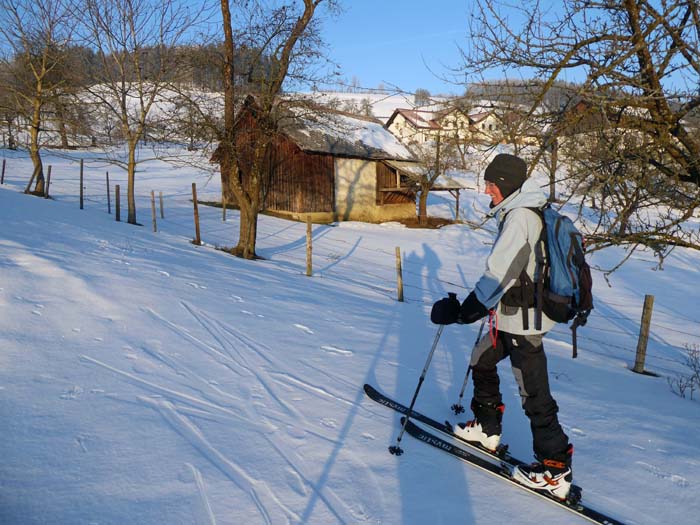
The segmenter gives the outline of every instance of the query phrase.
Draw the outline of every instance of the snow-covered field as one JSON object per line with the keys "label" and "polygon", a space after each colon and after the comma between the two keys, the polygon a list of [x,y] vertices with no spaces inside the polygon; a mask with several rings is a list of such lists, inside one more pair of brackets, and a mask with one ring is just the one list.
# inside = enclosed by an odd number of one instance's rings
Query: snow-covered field
{"label": "snow-covered field", "polygon": [[[200,205],[203,246],[193,246],[191,183],[197,182],[199,199],[217,198],[220,184],[206,172],[154,162],[143,165],[137,181],[139,227],[117,222],[107,213],[105,172],[126,191],[125,175],[98,161],[95,151],[48,152],[44,161],[52,166],[51,201],[21,194],[31,171],[26,153],[1,151],[6,161],[5,183],[0,192],[0,523],[15,524],[363,524],[581,523],[576,517],[405,436],[401,458],[387,453],[399,431],[399,416],[365,398],[361,387],[368,382],[408,404],[437,330],[427,319],[432,301],[454,290],[463,298],[480,274],[492,234],[457,224],[437,230],[406,229],[396,224],[345,223],[313,227],[314,276],[305,277],[305,225],[262,216],[257,250],[266,260],[251,262],[232,257],[214,247],[235,245],[238,214]],[[639,253],[610,277],[610,285],[595,271],[596,308],[579,338],[579,359],[571,360],[570,332],[561,325],[546,338],[552,387],[563,426],[575,446],[574,471],[587,503],[629,524],[696,524],[700,518],[700,403],[673,395],[666,379],[682,371],[683,346],[700,342],[698,253],[677,249],[659,271],[651,254]],[[456,401],[478,325],[446,327],[415,407],[440,419],[452,418],[448,407]],[[531,436],[508,363],[500,368],[506,409],[504,439],[517,457],[531,458]],[[646,368],[661,377],[631,373],[644,294],[656,296]],[[479,220],[488,199],[468,192],[461,197],[465,219]],[[396,302],[394,247],[402,249],[406,302]],[[163,192],[165,218],[151,231],[150,191]],[[430,214],[451,216],[455,202],[442,193],[430,199]],[[85,157],[85,210],[78,207],[78,157]],[[623,253],[610,251],[592,257],[592,263],[610,268]]]}

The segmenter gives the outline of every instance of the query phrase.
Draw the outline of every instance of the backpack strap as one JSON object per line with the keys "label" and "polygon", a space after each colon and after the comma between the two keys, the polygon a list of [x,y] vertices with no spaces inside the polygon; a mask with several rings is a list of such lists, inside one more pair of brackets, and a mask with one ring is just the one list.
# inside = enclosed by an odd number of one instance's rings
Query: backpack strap
{"label": "backpack strap", "polygon": [[[547,241],[546,224],[544,218],[544,208],[547,204],[539,208],[528,208],[537,214],[541,221],[542,225],[541,231],[538,239],[534,246],[534,250],[536,261],[535,276],[536,274],[535,289],[535,330],[542,330],[542,315],[544,291],[544,284],[547,282],[549,265],[548,266],[549,256]],[[538,246],[542,247],[538,252]]]}
{"label": "backpack strap", "polygon": [[[520,277],[521,289],[521,307],[523,327],[524,331],[529,329],[529,316],[528,312],[529,308],[527,306],[528,302],[528,298],[526,297],[527,289],[532,286],[532,282],[525,270],[523,270]],[[531,286],[527,286],[528,283]]]}
{"label": "backpack strap", "polygon": [[574,319],[571,327],[570,328],[572,332],[572,358],[576,359],[577,355],[577,328],[580,326],[584,326],[587,322],[588,316],[591,310],[582,310],[584,311],[579,311]]}

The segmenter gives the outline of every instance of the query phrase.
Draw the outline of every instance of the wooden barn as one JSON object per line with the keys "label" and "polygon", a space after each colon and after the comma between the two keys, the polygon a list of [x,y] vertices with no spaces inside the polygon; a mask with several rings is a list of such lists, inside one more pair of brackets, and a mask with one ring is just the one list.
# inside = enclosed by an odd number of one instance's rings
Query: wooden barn
{"label": "wooden barn", "polygon": [[[418,164],[411,152],[378,121],[307,106],[287,106],[277,111],[277,132],[269,147],[264,163],[264,208],[295,219],[305,219],[308,215],[316,222],[349,221],[381,222],[416,217],[416,187],[411,181],[410,173],[402,166]],[[253,100],[249,99],[237,119],[237,134],[245,142],[246,133],[257,126]],[[251,161],[243,152],[245,148],[239,143],[239,166],[244,183]]]}

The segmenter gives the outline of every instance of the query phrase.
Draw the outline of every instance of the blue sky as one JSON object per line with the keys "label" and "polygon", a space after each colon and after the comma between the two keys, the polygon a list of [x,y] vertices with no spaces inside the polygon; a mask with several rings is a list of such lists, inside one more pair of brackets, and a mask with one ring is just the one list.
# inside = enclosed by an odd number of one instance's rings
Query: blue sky
{"label": "blue sky", "polygon": [[413,91],[418,88],[428,89],[433,94],[462,92],[463,87],[439,78],[452,76],[448,68],[459,63],[459,52],[457,47],[465,42],[468,3],[464,0],[441,0],[430,2],[414,0],[353,0],[344,2],[344,10],[338,17],[324,21],[324,36],[328,46],[328,57],[340,66],[343,77],[349,81],[356,77],[362,87],[375,88],[382,82],[388,87],[395,86],[406,91]]}

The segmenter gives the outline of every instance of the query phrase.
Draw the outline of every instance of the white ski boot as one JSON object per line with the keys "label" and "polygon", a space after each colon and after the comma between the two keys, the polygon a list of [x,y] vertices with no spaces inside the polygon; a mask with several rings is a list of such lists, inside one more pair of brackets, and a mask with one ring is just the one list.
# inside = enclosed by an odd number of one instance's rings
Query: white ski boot
{"label": "white ski boot", "polygon": [[495,452],[500,442],[501,435],[499,434],[487,435],[483,430],[481,424],[476,421],[478,420],[472,420],[465,423],[459,423],[454,427],[453,432],[458,436],[466,441],[480,445],[491,452]]}
{"label": "white ski boot", "polygon": [[518,466],[513,469],[513,479],[525,486],[537,490],[547,492],[559,500],[566,500],[572,483],[572,470],[565,463],[551,460],[545,460],[541,463],[535,463],[531,465],[522,465]]}

